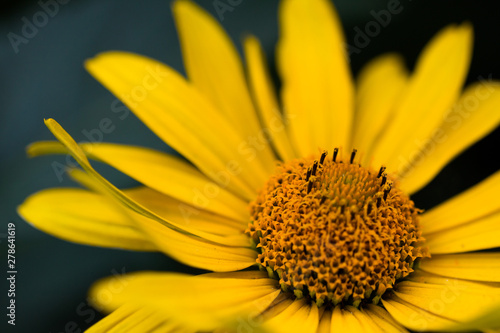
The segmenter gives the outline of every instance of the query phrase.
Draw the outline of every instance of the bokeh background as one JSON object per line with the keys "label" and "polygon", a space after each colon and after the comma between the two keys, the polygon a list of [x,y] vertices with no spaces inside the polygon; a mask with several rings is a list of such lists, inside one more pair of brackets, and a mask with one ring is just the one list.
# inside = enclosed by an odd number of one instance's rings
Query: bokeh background
{"label": "bokeh background", "polygon": [[[69,243],[47,235],[31,227],[17,215],[16,208],[29,194],[48,187],[75,185],[64,175],[61,183],[51,165],[54,161],[65,164],[64,158],[51,156],[28,159],[25,154],[25,146],[36,140],[51,140],[52,136],[43,123],[44,118],[54,117],[77,141],[86,139],[84,133],[98,127],[102,118],[110,118],[115,128],[110,134],[104,134],[104,141],[142,145],[170,152],[170,148],[160,141],[132,114],[122,120],[110,107],[116,98],[109,93],[84,70],[82,64],[85,59],[107,50],[126,50],[161,60],[183,73],[181,56],[171,12],[169,0],[127,1],[110,0],[60,1],[57,10],[36,32],[28,31],[29,37],[14,46],[12,42],[13,34],[22,37],[26,21],[43,20],[44,6],[55,1],[9,1],[2,3],[0,18],[0,178],[0,225],[1,277],[0,332],[80,332],[101,318],[100,314],[90,308],[86,300],[87,289],[96,279],[118,272],[130,272],[140,270],[167,270],[197,272],[160,254],[95,248]],[[500,79],[500,13],[495,1],[446,1],[400,0],[402,12],[392,16],[389,24],[351,55],[351,65],[355,75],[369,59],[386,52],[398,52],[404,55],[408,67],[412,68],[421,49],[434,34],[449,23],[472,22],[475,29],[475,48],[467,83],[476,81],[479,76]],[[413,197],[419,207],[427,209],[471,186],[499,169],[498,157],[500,133],[498,129],[457,158],[429,185]],[[278,0],[233,0],[232,10],[218,16],[212,1],[196,1],[213,14],[226,29],[241,51],[240,40],[245,33],[251,32],[260,38],[274,71],[274,46],[278,37],[277,12]],[[347,43],[355,47],[358,30],[364,31],[368,23],[375,20],[374,13],[386,9],[391,0],[370,0],[356,1],[340,0],[335,2],[344,26]],[[6,325],[7,287],[6,232],[9,221],[16,224],[16,263],[18,271],[16,285],[16,328]],[[115,184],[124,187],[134,186],[134,181],[104,166],[98,169]]]}

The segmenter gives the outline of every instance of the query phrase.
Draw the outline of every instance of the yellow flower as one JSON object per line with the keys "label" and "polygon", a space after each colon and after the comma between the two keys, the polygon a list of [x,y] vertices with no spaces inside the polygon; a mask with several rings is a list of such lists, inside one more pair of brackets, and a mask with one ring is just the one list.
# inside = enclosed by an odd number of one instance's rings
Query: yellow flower
{"label": "yellow flower", "polygon": [[[188,80],[164,64],[141,56],[120,52],[103,53],[85,63],[90,73],[121,99],[149,128],[187,160],[142,147],[102,143],[77,143],[51,118],[45,123],[59,141],[34,143],[27,150],[31,156],[52,153],[70,153],[84,169],[70,169],[70,175],[89,190],[63,188],[46,190],[30,196],[19,208],[20,216],[41,230],[73,242],[143,251],[160,251],[188,265],[213,272],[199,275],[145,272],[107,278],[94,284],[89,296],[97,307],[111,314],[92,327],[90,332],[104,332],[113,328],[130,331],[206,331],[331,332],[366,332],[487,330],[500,328],[500,254],[489,250],[500,247],[500,172],[435,208],[423,213],[408,197],[428,183],[455,156],[494,129],[500,121],[500,84],[480,81],[461,92],[471,56],[472,28],[467,24],[447,26],[425,47],[411,76],[397,55],[383,55],[365,67],[354,86],[345,53],[343,37],[337,15],[327,0],[283,0],[280,9],[280,39],[277,51],[278,70],[283,84],[278,103],[257,38],[247,37],[244,42],[245,68],[227,35],[212,17],[189,1],[177,0],[173,8],[181,42]],[[120,191],[94,170],[88,159],[104,162],[142,183],[140,187]]]}

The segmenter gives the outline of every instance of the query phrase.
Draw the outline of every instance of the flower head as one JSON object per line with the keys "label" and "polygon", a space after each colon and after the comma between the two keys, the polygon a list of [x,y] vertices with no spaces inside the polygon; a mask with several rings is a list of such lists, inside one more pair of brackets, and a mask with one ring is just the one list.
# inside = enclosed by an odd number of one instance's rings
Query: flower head
{"label": "flower head", "polygon": [[[90,329],[91,333],[116,329],[141,331],[256,331],[283,332],[487,330],[500,328],[496,314],[500,309],[500,255],[490,250],[500,246],[500,204],[494,198],[500,187],[499,172],[474,187],[425,213],[409,197],[425,185],[455,156],[496,127],[500,120],[500,84],[493,82],[475,84],[461,91],[470,60],[473,29],[467,24],[447,26],[425,47],[412,74],[408,73],[398,55],[383,55],[366,66],[355,85],[348,66],[340,24],[333,7],[327,0],[283,0],[280,9],[280,38],[276,58],[283,86],[277,99],[257,38],[244,39],[245,68],[226,34],[213,18],[188,0],[177,0],[173,8],[183,50],[187,79],[167,66],[147,58],[122,52],[104,53],[86,62],[87,70],[119,98],[159,137],[179,152],[186,160],[142,147],[102,143],[77,143],[54,119],[45,122],[59,142],[37,142],[28,147],[28,154],[70,153],[83,169],[70,169],[70,176],[89,189],[49,189],[30,196],[19,208],[20,215],[41,230],[77,243],[144,251],[160,251],[188,265],[213,272],[196,276],[175,273],[143,272],[98,281],[89,292],[96,307],[111,314]],[[140,187],[120,190],[95,171],[90,160],[102,161],[142,183]]]}

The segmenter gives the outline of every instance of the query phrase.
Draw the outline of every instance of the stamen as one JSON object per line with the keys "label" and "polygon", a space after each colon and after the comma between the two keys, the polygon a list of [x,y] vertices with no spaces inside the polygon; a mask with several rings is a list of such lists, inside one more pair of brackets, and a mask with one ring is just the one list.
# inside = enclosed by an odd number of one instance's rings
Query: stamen
{"label": "stamen", "polygon": [[312,171],[311,167],[310,166],[307,170],[306,178],[306,182],[308,182],[310,178]]}
{"label": "stamen", "polygon": [[338,152],[338,148],[334,148],[333,156],[332,161],[335,162],[336,162],[336,160]]}
{"label": "stamen", "polygon": [[391,190],[392,186],[392,182],[388,183],[388,188],[384,190],[384,196],[383,198],[385,202],[387,199],[387,197],[389,193]]}
{"label": "stamen", "polygon": [[328,153],[326,150],[324,150],[320,158],[320,163],[322,166]]}
{"label": "stamen", "polygon": [[308,183],[307,193],[310,193],[312,189],[313,185],[313,183],[314,182],[310,181]]}
{"label": "stamen", "polygon": [[312,175],[316,175],[316,173],[318,166],[318,162],[316,159],[313,163],[312,171]]}
{"label": "stamen", "polygon": [[380,186],[381,187],[383,187],[385,184],[387,180],[387,173],[384,173],[383,176]]}
{"label": "stamen", "polygon": [[354,159],[357,152],[357,149],[353,149],[352,153],[351,154],[350,160],[350,164],[353,164]]}
{"label": "stamen", "polygon": [[377,178],[380,178],[383,173],[385,172],[386,168],[385,166],[381,166],[381,167],[377,176]]}

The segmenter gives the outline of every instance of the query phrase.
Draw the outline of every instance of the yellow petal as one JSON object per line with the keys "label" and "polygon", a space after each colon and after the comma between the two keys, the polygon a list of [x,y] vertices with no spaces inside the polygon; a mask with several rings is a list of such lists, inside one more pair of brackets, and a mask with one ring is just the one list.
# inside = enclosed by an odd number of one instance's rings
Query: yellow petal
{"label": "yellow petal", "polygon": [[388,332],[396,333],[407,332],[407,330],[405,329],[397,322],[394,319],[385,309],[380,306],[372,304],[367,304],[361,308],[361,312],[362,312],[372,319],[375,324],[384,332],[390,333]]}
{"label": "yellow petal", "polygon": [[138,310],[132,306],[122,306],[95,324],[89,329],[88,328],[87,333],[103,333],[108,331],[114,327],[121,322],[125,320],[130,316],[134,314]]}
{"label": "yellow petal", "polygon": [[240,234],[248,227],[248,222],[241,222],[199,209],[167,196],[161,193],[146,187],[140,187],[131,189],[123,190],[130,198],[167,220],[175,221],[179,225],[185,225],[203,231],[221,235],[231,235]]}
{"label": "yellow petal", "polygon": [[419,265],[419,269],[436,274],[460,279],[464,279],[482,281],[500,282],[500,253],[469,253],[467,254],[459,254],[433,255],[431,259],[422,260]]}
{"label": "yellow petal", "polygon": [[[387,331],[381,327],[368,315],[367,315],[365,311],[359,311],[361,310],[352,306],[346,306],[345,309],[353,315],[357,320],[360,326],[363,327],[363,331],[365,332],[382,333],[386,333]],[[395,329],[395,327],[392,328]]]}
{"label": "yellow petal", "polygon": [[394,293],[399,298],[409,303],[417,306],[433,314],[453,321],[464,322],[471,320],[484,313],[492,306],[500,303],[500,288],[497,288],[477,283],[471,283],[463,282],[457,279],[443,278],[435,277],[435,282],[439,281],[439,284],[417,282],[415,281],[405,281],[398,283]]}
{"label": "yellow petal", "polygon": [[[287,295],[282,293],[273,301],[273,302],[269,307],[262,312],[261,317],[262,321],[261,324],[267,322],[271,319],[277,316],[282,312],[289,308],[295,301]],[[262,328],[264,325],[259,326]],[[220,274],[222,273],[217,273]]]}
{"label": "yellow petal", "polygon": [[[441,299],[447,301],[454,295],[449,292],[461,295],[461,290],[477,291],[492,290],[492,292],[487,292],[493,300],[487,307],[476,316],[472,315],[464,318],[455,324],[450,323],[441,330],[446,332],[450,331],[491,331],[499,326],[498,315],[498,309],[500,309],[500,303],[496,303],[495,298],[498,299],[498,295],[500,288],[500,284],[491,282],[485,283],[448,278],[428,273],[421,270],[416,270],[409,278],[410,281],[416,282],[424,285],[437,286],[443,286],[445,290]],[[437,300],[433,306],[439,305]],[[477,307],[475,301],[473,306]]]}
{"label": "yellow petal", "polygon": [[163,317],[144,307],[140,309],[136,306],[130,305],[126,305],[120,307],[85,331],[87,333],[127,332],[133,331],[138,332],[153,332],[153,330],[160,330],[163,332],[169,332],[179,326],[167,318]]}
{"label": "yellow petal", "polygon": [[405,166],[404,162],[420,149],[420,143],[429,138],[442,121],[458,97],[467,73],[470,61],[472,46],[472,29],[469,23],[458,26],[453,25],[444,29],[426,46],[419,59],[414,73],[408,83],[394,112],[394,117],[377,142],[374,154],[376,165],[385,163],[389,169],[400,174]]}
{"label": "yellow petal", "polygon": [[407,193],[413,193],[420,189],[433,179],[445,165],[464,150],[496,128],[500,122],[500,113],[498,109],[500,102],[500,84],[496,82],[480,82],[472,85],[466,89],[451,112],[443,121],[428,140],[422,146],[422,154],[415,154],[414,161],[409,161],[408,170],[401,175],[401,188]]}
{"label": "yellow petal", "polygon": [[89,174],[92,179],[86,179],[87,182],[95,182],[100,188],[104,189],[112,196],[134,211],[160,221],[172,229],[181,231],[183,230],[177,228],[166,221],[163,221],[154,214],[143,207],[139,205],[124,194],[120,190],[110,183],[92,168],[84,152],[69,134],[53,119],[46,119],[45,124],[53,134],[68,150],[71,155],[82,168]]}
{"label": "yellow petal", "polygon": [[360,153],[365,155],[364,160],[369,163],[373,148],[373,144],[381,134],[391,117],[393,117],[394,108],[400,97],[402,89],[405,87],[408,79],[408,74],[402,59],[399,55],[392,54],[388,54],[379,57],[369,63],[361,72],[358,79],[356,99],[356,110],[354,119],[353,134],[353,147],[357,149]]}
{"label": "yellow petal", "polygon": [[411,304],[401,299],[394,295],[381,300],[385,308],[394,319],[399,323],[409,329],[420,332],[423,331],[442,331],[444,327],[449,327],[455,324],[455,322],[427,311],[414,304]]}
{"label": "yellow petal", "polygon": [[331,331],[331,324],[332,314],[331,310],[327,309],[329,310],[324,310],[319,322],[318,327],[317,333],[335,333]]}
{"label": "yellow petal", "polygon": [[277,50],[277,61],[279,73],[283,81],[282,98],[285,115],[290,127],[290,136],[300,156],[306,156],[313,153],[318,154],[318,149],[332,149],[339,146],[349,150],[353,114],[354,88],[346,54],[344,48],[345,44],[341,24],[330,1],[324,0],[291,0],[281,2],[280,13],[280,38]]}
{"label": "yellow petal", "polygon": [[331,321],[331,332],[352,332],[356,333],[371,332],[381,332],[380,328],[367,316],[354,307],[349,307],[345,309],[338,306],[333,310]]}
{"label": "yellow petal", "polygon": [[471,320],[464,323],[460,323],[449,326],[444,329],[446,331],[472,331],[495,332],[500,332],[500,320],[499,316],[500,310],[500,304],[490,307],[488,311],[477,317]]}
{"label": "yellow petal", "polygon": [[426,284],[441,285],[450,286],[449,290],[454,289],[450,285],[456,285],[460,288],[468,288],[475,289],[482,288],[485,286],[496,287],[500,286],[498,283],[490,282],[471,281],[458,279],[451,279],[448,277],[438,275],[431,273],[418,269],[416,269],[412,274],[407,277],[407,280],[415,282],[422,284]]}
{"label": "yellow petal", "polygon": [[[193,2],[184,0],[177,0],[172,7],[183,54],[184,65],[189,79],[199,91],[203,93],[224,115],[238,131],[244,133],[244,137],[258,135],[261,129],[248,89],[241,60],[229,37],[215,19]],[[260,153],[266,161],[272,163],[273,158],[267,142],[263,142],[263,149]]]}
{"label": "yellow petal", "polygon": [[500,246],[500,212],[481,218],[459,226],[425,235],[426,240],[426,244],[431,254],[458,253],[495,248]]}
{"label": "yellow petal", "polygon": [[242,244],[249,241],[244,235],[238,235],[231,237],[226,237],[204,232],[185,226],[181,227],[170,222],[141,205],[111,184],[92,168],[81,149],[61,126],[51,118],[45,121],[48,127],[60,141],[64,144],[71,154],[88,174],[75,168],[69,174],[77,181],[94,190],[107,195],[115,200],[120,208],[132,218],[161,250],[182,262],[200,268],[217,271],[227,271],[243,269],[255,263],[256,252],[248,248],[237,246],[248,246]]}
{"label": "yellow petal", "polygon": [[134,218],[149,236],[152,242],[156,244],[157,248],[171,257],[187,265],[203,269],[219,272],[226,272],[244,269],[255,264],[257,253],[249,248],[239,247],[231,247],[210,243],[203,240],[173,231],[149,220],[140,215],[135,214]]}
{"label": "yellow petal", "polygon": [[500,191],[500,172],[497,172],[478,184],[452,198],[442,204],[423,214],[420,221],[420,225],[424,234],[432,233],[438,231],[454,228],[466,223],[488,215],[500,210],[500,203],[498,199],[498,194]]}
{"label": "yellow petal", "polygon": [[113,203],[106,197],[86,190],[73,188],[56,188],[41,191],[29,197],[18,208],[19,214],[29,223],[41,230],[57,237],[70,241],[82,244],[142,251],[153,251],[157,250],[156,246],[148,240],[147,236],[135,225],[128,220],[120,210],[115,208]]}
{"label": "yellow petal", "polygon": [[227,187],[248,199],[253,198],[255,191],[260,188],[275,166],[265,158],[266,146],[259,141],[251,141],[229,123],[212,104],[180,75],[167,66],[148,58],[121,52],[104,53],[84,63],[88,71],[114,94],[118,97],[158,136],[190,161],[208,176],[216,178],[219,173],[230,173],[231,179]]}
{"label": "yellow petal", "polygon": [[[229,192],[226,188],[230,181],[231,175],[221,173],[219,180],[223,182],[222,186],[212,181],[190,164],[177,157],[147,148],[124,145],[104,143],[92,144],[79,144],[82,149],[88,157],[110,165],[147,186],[188,204],[197,207],[242,221],[248,221],[247,204],[244,200]],[[28,148],[28,155],[33,156],[55,153],[67,153],[66,149],[60,143],[43,141],[31,144]]]}
{"label": "yellow petal", "polygon": [[257,315],[268,307],[280,292],[276,285],[276,280],[268,279],[266,274],[256,271],[253,278],[238,278],[239,272],[233,273],[231,278],[226,273],[224,278],[215,277],[212,273],[210,277],[200,276],[190,276],[182,274],[158,273],[151,272],[143,273],[135,273],[123,276],[110,277],[95,283],[90,292],[90,300],[100,309],[111,311],[125,305],[133,305],[150,309],[167,318],[173,318],[187,328],[198,331],[208,331],[213,330],[239,317],[245,318],[249,315]]}
{"label": "yellow petal", "polygon": [[251,89],[263,123],[263,129],[269,136],[272,140],[273,145],[281,158],[286,161],[298,157],[292,146],[286,130],[286,122],[281,115],[275,91],[265,61],[264,55],[259,42],[253,35],[245,39],[244,44],[244,48],[247,61],[249,81]]}
{"label": "yellow petal", "polygon": [[306,333],[308,332],[315,333],[317,329],[319,321],[319,312],[317,306],[308,302],[303,299],[292,302],[287,308],[286,308],[277,315],[273,317],[264,323],[263,327],[270,332],[302,332]]}
{"label": "yellow petal", "polygon": [[157,248],[172,257],[188,265],[195,267],[216,271],[228,271],[239,270],[255,264],[256,252],[248,248],[248,237],[242,234],[227,236],[219,236],[215,234],[201,231],[188,224],[175,223],[175,225],[149,210],[135,201],[122,191],[114,190],[108,186],[96,180],[82,171],[75,169],[69,174],[83,185],[107,195],[114,200],[115,204],[139,227],[146,233],[151,241],[156,244]]}
{"label": "yellow petal", "polygon": [[116,200],[124,206],[137,213],[145,217],[150,221],[155,221],[161,225],[177,232],[187,234],[191,236],[199,237],[208,241],[233,246],[245,246],[247,241],[244,236],[228,238],[200,231],[185,225],[181,227],[172,222],[165,219],[136,202],[109,182],[93,169],[82,150],[65,130],[53,119],[49,119],[45,121],[47,126],[56,137],[65,145],[69,152],[88,174],[88,176],[76,169],[70,173],[75,179],[90,188],[104,194],[105,193]]}

